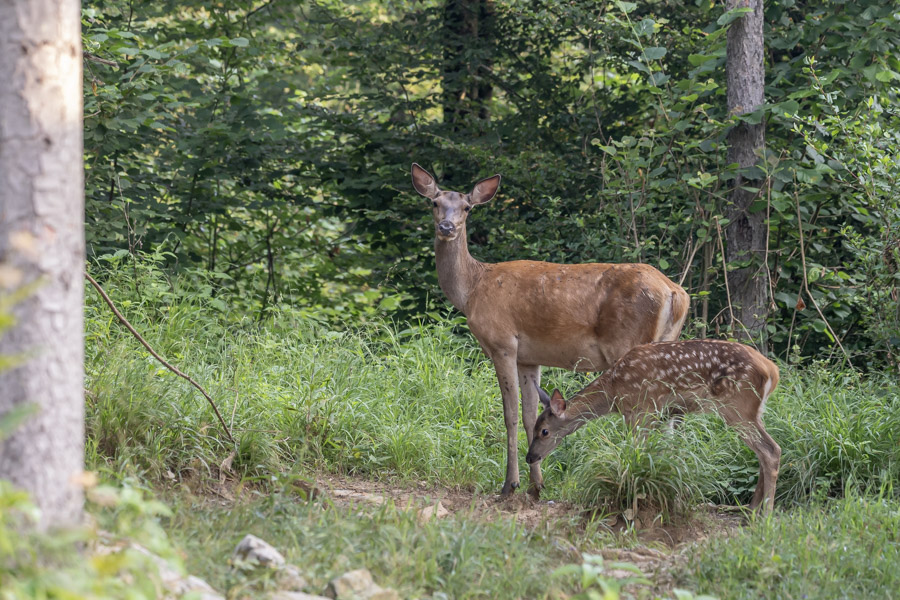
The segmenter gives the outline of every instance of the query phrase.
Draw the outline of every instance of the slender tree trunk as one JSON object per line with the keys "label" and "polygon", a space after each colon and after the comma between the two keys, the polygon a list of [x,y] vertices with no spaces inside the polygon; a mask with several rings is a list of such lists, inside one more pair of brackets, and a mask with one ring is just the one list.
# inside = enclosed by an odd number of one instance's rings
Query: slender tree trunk
{"label": "slender tree trunk", "polygon": [[[748,187],[760,189],[764,182],[738,175],[725,212],[730,221],[725,230],[728,261],[750,261],[748,265],[728,273],[736,323],[732,323],[738,337],[751,338],[765,351],[765,322],[767,314],[767,275],[764,267],[766,244],[765,211],[750,212],[750,207],[759,194],[742,188]],[[727,0],[726,9],[745,7],[754,9],[732,23],[727,34],[727,98],[729,113],[743,114],[752,112],[764,104],[764,67],[763,0]],[[743,169],[757,164],[764,148],[764,123],[755,124],[739,123],[729,133],[728,163],[736,163]]]}
{"label": "slender tree trunk", "polygon": [[455,131],[471,127],[473,118],[484,120],[489,117],[488,107],[493,91],[489,77],[490,65],[488,44],[493,34],[493,21],[494,17],[493,0],[446,0],[444,11],[444,35],[443,88],[443,120]]}
{"label": "slender tree trunk", "polygon": [[28,491],[42,512],[41,529],[77,523],[82,518],[83,493],[78,481],[84,461],[83,327],[84,211],[82,153],[82,61],[80,33],[81,5],[77,0],[1,0],[0,5],[0,143],[0,260],[7,274],[17,273],[4,281],[8,285],[20,277],[22,286],[35,281],[36,289],[12,310],[16,323],[0,340],[0,356],[18,355],[23,361],[17,366],[0,373],[0,419],[16,408],[31,404],[35,411],[9,438],[0,441],[0,477]]}

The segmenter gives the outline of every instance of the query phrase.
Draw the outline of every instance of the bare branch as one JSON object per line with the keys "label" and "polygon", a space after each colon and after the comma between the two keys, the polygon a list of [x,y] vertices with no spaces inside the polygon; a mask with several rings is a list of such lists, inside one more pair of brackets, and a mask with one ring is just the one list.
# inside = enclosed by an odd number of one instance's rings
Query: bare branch
{"label": "bare branch", "polygon": [[150,353],[156,359],[172,372],[186,380],[202,393],[212,407],[228,438],[232,443],[236,443],[229,429],[212,398],[197,382],[161,357],[135,329],[130,323],[119,311],[97,281],[85,272],[85,277],[95,288],[120,321],[131,333]]}

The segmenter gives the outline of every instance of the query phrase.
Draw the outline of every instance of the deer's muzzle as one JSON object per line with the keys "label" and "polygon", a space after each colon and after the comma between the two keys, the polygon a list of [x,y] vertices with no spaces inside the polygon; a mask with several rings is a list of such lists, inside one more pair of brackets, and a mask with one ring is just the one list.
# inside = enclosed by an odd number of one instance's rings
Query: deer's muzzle
{"label": "deer's muzzle", "polygon": [[438,224],[437,228],[440,235],[446,236],[450,236],[454,234],[456,230],[455,226],[451,222],[447,221],[443,221]]}

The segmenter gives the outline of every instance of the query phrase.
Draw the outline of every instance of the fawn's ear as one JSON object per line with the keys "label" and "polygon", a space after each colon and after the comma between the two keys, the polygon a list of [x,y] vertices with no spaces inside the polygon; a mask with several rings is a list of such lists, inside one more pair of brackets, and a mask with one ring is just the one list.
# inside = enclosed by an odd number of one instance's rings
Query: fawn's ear
{"label": "fawn's ear", "polygon": [[484,179],[476,183],[469,197],[472,205],[476,205],[485,203],[492,199],[498,190],[501,178],[500,174]]}
{"label": "fawn's ear", "polygon": [[534,384],[538,392],[539,400],[544,409],[549,409],[551,400],[549,395],[538,385],[535,380]]}
{"label": "fawn's ear", "polygon": [[549,400],[549,407],[553,415],[564,420],[567,406],[566,402],[562,395],[557,388],[553,393]]}
{"label": "fawn's ear", "polygon": [[432,199],[439,195],[440,191],[433,176],[416,163],[413,162],[411,172],[413,185],[416,191],[421,195],[427,198]]}

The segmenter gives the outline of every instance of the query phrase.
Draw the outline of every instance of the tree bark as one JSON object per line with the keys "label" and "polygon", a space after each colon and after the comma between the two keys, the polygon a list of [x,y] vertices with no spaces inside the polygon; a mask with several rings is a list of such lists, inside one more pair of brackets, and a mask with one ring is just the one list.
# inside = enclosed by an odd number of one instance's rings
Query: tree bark
{"label": "tree bark", "polygon": [[[725,211],[729,221],[725,231],[728,261],[750,261],[749,265],[728,273],[735,318],[734,328],[736,337],[753,340],[765,351],[765,322],[767,313],[766,227],[764,211],[750,212],[750,207],[760,193],[747,191],[744,187],[761,189],[763,182],[738,174]],[[764,65],[763,0],[727,0],[726,9],[745,7],[754,9],[731,23],[727,36],[727,99],[729,114],[746,114],[754,111],[764,104]],[[738,122],[728,135],[728,164],[737,163],[742,170],[757,164],[764,148],[764,122],[754,125]]]}
{"label": "tree bark", "polygon": [[75,524],[82,519],[83,492],[79,484],[84,458],[83,326],[84,212],[83,182],[81,8],[78,0],[1,0],[0,5],[0,143],[0,261],[8,274],[12,268],[21,276],[22,286],[34,282],[36,289],[13,309],[14,324],[0,340],[0,355],[21,357],[19,365],[0,373],[0,418],[21,406],[31,404],[36,411],[5,440],[0,441],[0,477],[28,491],[41,512],[40,529]]}
{"label": "tree bark", "polygon": [[493,90],[489,79],[490,63],[488,59],[489,53],[486,46],[492,35],[494,13],[493,0],[446,0],[444,11],[444,24],[443,35],[444,51],[442,75],[443,91],[443,120],[455,132],[470,126],[473,118],[484,120],[489,117],[488,104],[492,96]]}

